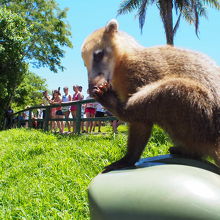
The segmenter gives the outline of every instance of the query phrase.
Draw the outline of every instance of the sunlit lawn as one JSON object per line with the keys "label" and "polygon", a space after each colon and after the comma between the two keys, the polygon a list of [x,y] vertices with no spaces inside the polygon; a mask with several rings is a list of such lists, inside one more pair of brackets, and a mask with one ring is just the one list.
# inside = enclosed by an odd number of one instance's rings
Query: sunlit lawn
{"label": "sunlit lawn", "polygon": [[[87,196],[87,188],[92,179],[103,170],[104,166],[122,157],[125,151],[127,135],[127,129],[124,125],[119,127],[119,134],[113,135],[109,126],[101,129],[105,134],[96,135],[92,134],[77,136],[57,135],[50,133],[46,133],[36,130],[14,129],[0,132],[0,219],[84,219],[89,219],[89,210]],[[171,144],[169,140],[159,128],[155,128],[153,137],[144,153],[144,157],[167,153],[167,149]]]}

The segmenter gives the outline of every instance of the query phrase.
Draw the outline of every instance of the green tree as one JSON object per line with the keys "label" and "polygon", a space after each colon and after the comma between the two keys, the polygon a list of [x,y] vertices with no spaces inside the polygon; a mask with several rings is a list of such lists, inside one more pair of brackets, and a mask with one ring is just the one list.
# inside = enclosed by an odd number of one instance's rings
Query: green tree
{"label": "green tree", "polygon": [[63,47],[72,47],[72,44],[69,38],[70,38],[71,34],[69,25],[65,21],[68,9],[61,10],[55,0],[0,0],[0,6],[6,6],[9,10],[22,16],[24,18],[28,31],[32,34],[28,41],[25,42],[26,46],[24,53],[25,60],[31,63],[37,67],[48,67],[51,71],[56,72],[60,69],[63,70],[63,67],[61,63],[61,59],[63,58],[65,52]]}
{"label": "green tree", "polygon": [[42,102],[42,92],[48,89],[47,88],[46,80],[42,78],[34,73],[28,71],[24,76],[24,77],[21,84],[15,89],[15,93],[12,100],[12,106],[13,110],[18,111],[23,109],[27,107],[27,106],[31,106],[40,105]]}
{"label": "green tree", "polygon": [[16,14],[10,12],[10,11],[3,7],[4,8],[0,8],[0,92],[1,90],[0,97],[0,128],[2,127],[3,121],[4,113],[7,109],[12,99],[14,92],[15,88],[19,85],[23,78],[24,73],[27,71],[27,64],[23,61],[24,57],[23,51],[27,45],[23,44],[29,40],[30,35],[26,27],[24,19]]}
{"label": "green tree", "polygon": [[1,91],[0,100],[0,129],[2,128],[2,124],[4,113],[7,109],[13,98],[15,89],[17,88],[24,78],[24,76],[27,72],[29,63],[37,67],[46,67],[55,72],[64,68],[61,63],[61,60],[65,53],[64,48],[67,47],[73,47],[70,38],[71,34],[69,25],[65,22],[67,9],[61,10],[55,0],[0,0],[0,7],[2,7],[0,13],[0,57],[1,61],[0,68],[0,87]]}
{"label": "green tree", "polygon": [[[167,44],[174,45],[174,37],[179,25],[182,16],[186,21],[195,26],[195,31],[198,37],[198,30],[199,25],[200,17],[207,17],[207,6],[210,6],[219,10],[220,8],[220,4],[219,0],[123,0],[119,7],[118,15],[124,14],[130,12],[134,10],[138,10],[137,15],[139,19],[139,25],[142,32],[145,21],[146,15],[146,11],[149,5],[156,4],[159,10],[161,18],[163,23],[166,36]],[[173,17],[174,9],[177,16],[177,20],[174,26]]]}

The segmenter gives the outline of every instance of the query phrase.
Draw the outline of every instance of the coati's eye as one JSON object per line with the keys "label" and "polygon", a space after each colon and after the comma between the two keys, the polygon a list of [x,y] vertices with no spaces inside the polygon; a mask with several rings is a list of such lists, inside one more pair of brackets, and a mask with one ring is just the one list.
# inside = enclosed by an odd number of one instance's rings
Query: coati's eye
{"label": "coati's eye", "polygon": [[104,55],[104,50],[96,50],[93,54],[93,58],[95,62],[99,62],[103,59]]}

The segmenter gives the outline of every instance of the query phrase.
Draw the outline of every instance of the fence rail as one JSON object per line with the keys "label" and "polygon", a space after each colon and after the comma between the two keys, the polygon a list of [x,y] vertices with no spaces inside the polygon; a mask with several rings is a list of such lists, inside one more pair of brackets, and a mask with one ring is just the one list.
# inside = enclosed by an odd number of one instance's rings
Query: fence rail
{"label": "fence rail", "polygon": [[[31,128],[33,127],[33,122],[35,121],[43,123],[43,130],[48,132],[49,128],[49,123],[52,121],[66,121],[64,122],[71,121],[75,121],[76,124],[75,133],[80,134],[81,122],[90,121],[105,121],[116,120],[117,118],[113,116],[100,117],[92,118],[82,118],[81,115],[82,105],[88,103],[92,103],[96,102],[93,98],[89,100],[75,101],[62,103],[60,104],[56,104],[45,106],[40,105],[38,106],[30,107],[17,112],[13,114],[13,118],[17,118],[17,120],[14,120],[14,126],[21,127],[21,124],[25,122],[25,123],[28,122],[28,127]],[[67,106],[71,106],[73,105],[77,105],[76,116],[75,118],[67,118],[69,119],[63,118],[51,118],[51,110],[52,108],[56,108],[62,106],[62,107]],[[38,111],[37,110],[40,109],[45,110],[45,117],[42,119],[36,119],[31,117],[34,110]],[[19,120],[20,116],[25,112],[29,111],[29,118],[25,120],[26,119]]]}

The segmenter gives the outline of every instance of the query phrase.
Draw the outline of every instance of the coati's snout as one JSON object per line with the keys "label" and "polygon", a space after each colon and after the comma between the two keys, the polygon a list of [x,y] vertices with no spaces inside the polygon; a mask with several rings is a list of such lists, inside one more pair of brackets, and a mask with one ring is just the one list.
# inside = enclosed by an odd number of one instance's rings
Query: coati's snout
{"label": "coati's snout", "polygon": [[94,32],[94,33],[87,37],[82,46],[82,56],[83,60],[88,72],[89,90],[90,92],[94,87],[98,87],[102,84],[106,82],[111,83],[116,65],[115,54],[115,49],[114,45],[113,36],[118,33],[118,25],[117,21],[113,19],[105,27],[98,30]]}
{"label": "coati's snout", "polygon": [[112,58],[112,54],[109,52],[110,50],[111,49],[107,50],[101,49],[103,50],[95,50],[95,51],[90,62],[89,68],[86,68],[91,71],[88,71],[89,88],[90,92],[93,88],[94,87],[98,87],[102,84],[106,82],[111,82],[112,77],[114,69],[115,63],[114,64],[114,59]]}

